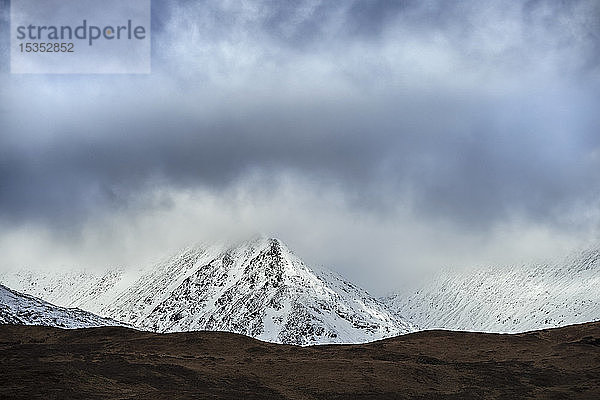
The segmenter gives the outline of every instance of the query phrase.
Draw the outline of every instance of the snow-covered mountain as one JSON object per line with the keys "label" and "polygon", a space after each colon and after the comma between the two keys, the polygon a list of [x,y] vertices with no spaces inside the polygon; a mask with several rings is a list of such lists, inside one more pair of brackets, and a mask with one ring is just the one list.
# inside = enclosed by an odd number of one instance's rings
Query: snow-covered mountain
{"label": "snow-covered mountain", "polygon": [[88,312],[75,308],[69,308],[59,307],[32,296],[20,293],[12,290],[0,284],[0,324],[39,325],[50,326],[64,328],[81,328],[103,326],[109,326],[124,325],[110,319],[103,318]]}
{"label": "snow-covered mountain", "polygon": [[462,271],[446,269],[436,277],[420,286],[382,299],[390,309],[405,317],[422,329],[436,328],[493,332],[519,332],[600,320],[600,248],[576,253],[561,261],[535,265],[479,268]]}
{"label": "snow-covered mountain", "polygon": [[0,282],[12,288],[64,307],[74,307],[144,329],[160,332],[199,330],[232,331],[271,342],[302,344],[365,342],[415,331],[415,325],[422,329],[436,328],[493,332],[518,332],[600,320],[600,248],[580,252],[562,261],[535,265],[475,268],[467,270],[445,270],[427,282],[379,300],[331,272],[309,268],[277,239],[257,239],[231,247],[220,245],[191,247],[156,265],[136,270],[111,269],[101,273],[80,271],[62,272],[21,272],[0,274]]}
{"label": "snow-covered mountain", "polygon": [[223,246],[203,246],[189,248],[161,263],[138,271],[116,269],[100,274],[86,272],[46,273],[25,272],[0,275],[0,280],[14,288],[64,306],[77,307],[145,329],[160,332],[171,332],[195,330],[212,330],[236,332],[267,341],[296,344],[347,343],[365,342],[410,332],[415,328],[399,316],[388,311],[382,303],[364,291],[330,272],[314,270],[308,267],[279,240],[262,238],[231,247]]}

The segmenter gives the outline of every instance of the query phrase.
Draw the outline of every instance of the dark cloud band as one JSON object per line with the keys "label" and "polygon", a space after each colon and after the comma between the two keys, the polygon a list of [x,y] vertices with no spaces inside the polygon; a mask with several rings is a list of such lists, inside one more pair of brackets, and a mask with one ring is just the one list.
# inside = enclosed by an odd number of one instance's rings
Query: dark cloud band
{"label": "dark cloud band", "polygon": [[307,178],[316,185],[334,185],[358,205],[384,214],[409,197],[422,216],[443,217],[468,226],[487,227],[515,212],[537,221],[554,222],[558,215],[599,200],[600,184],[595,178],[600,162],[598,131],[599,43],[596,1],[524,1],[505,6],[503,2],[384,1],[364,2],[256,2],[239,9],[215,3],[168,2],[153,4],[154,75],[149,77],[30,77],[2,75],[0,114],[0,220],[17,224],[32,221],[72,226],[118,207],[138,207],[141,199],[158,187],[176,190],[195,188],[219,190],[236,184],[252,173],[271,177],[290,172]]}

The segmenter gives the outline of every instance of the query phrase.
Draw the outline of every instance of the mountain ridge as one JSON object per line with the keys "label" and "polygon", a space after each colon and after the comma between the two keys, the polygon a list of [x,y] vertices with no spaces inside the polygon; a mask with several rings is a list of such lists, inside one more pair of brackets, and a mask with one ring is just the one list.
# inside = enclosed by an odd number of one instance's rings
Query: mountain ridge
{"label": "mountain ridge", "polygon": [[67,308],[57,306],[42,300],[36,297],[18,292],[0,284],[0,324],[34,325],[38,325],[72,329],[81,328],[86,328],[102,326],[123,326],[123,324],[108,318],[104,318],[77,308]]}
{"label": "mountain ridge", "polygon": [[600,318],[600,251],[600,247],[596,246],[588,249],[576,251],[561,259],[528,265],[508,266],[488,266],[464,270],[444,269],[432,279],[403,292],[396,293],[381,299],[389,309],[402,315],[421,329],[443,329],[485,332],[515,333],[593,321]]}

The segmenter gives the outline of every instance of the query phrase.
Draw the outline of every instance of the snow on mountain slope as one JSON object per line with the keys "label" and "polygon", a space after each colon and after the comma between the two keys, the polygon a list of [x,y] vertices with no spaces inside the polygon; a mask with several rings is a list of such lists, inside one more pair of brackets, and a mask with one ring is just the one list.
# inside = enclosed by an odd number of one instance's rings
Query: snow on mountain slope
{"label": "snow on mountain slope", "polygon": [[277,239],[257,239],[234,247],[216,246],[189,248],[163,262],[146,269],[126,272],[115,270],[102,274],[75,273],[42,275],[33,273],[7,274],[0,276],[0,280],[22,290],[67,306],[77,306],[140,328],[160,332],[171,332],[195,330],[215,330],[236,332],[272,342],[297,344],[342,343],[366,342],[413,331],[412,325],[387,310],[382,304],[367,293],[330,272],[311,270]]}
{"label": "snow on mountain slope", "polygon": [[53,271],[26,271],[6,272],[0,275],[0,282],[14,289],[43,299],[53,304],[65,307],[77,307],[97,314],[117,296],[128,280],[124,271],[116,268],[100,274],[79,270],[63,272]]}
{"label": "snow on mountain slope", "polygon": [[41,325],[65,328],[81,328],[103,326],[110,326],[123,325],[113,320],[100,317],[91,313],[74,308],[66,308],[55,306],[38,298],[14,291],[0,284],[0,324]]}
{"label": "snow on mountain slope", "polygon": [[391,296],[383,300],[390,309],[402,315],[421,329],[441,328],[445,329],[493,332],[517,332],[562,326],[570,324],[600,320],[600,249],[594,249],[577,253],[562,261],[537,265],[504,267],[488,267],[465,271],[445,270],[434,279],[418,288]]}

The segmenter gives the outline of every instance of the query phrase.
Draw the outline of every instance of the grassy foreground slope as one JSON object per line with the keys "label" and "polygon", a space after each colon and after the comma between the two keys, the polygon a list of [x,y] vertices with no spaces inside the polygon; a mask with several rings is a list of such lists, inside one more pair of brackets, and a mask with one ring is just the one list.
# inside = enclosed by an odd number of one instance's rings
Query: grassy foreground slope
{"label": "grassy foreground slope", "polygon": [[600,323],[588,323],[560,328],[513,335],[441,331],[425,331],[362,345],[336,345],[301,347],[265,343],[240,335],[218,332],[198,332],[157,334],[116,327],[107,327],[72,330],[35,326],[0,325],[0,398],[21,399],[326,399],[445,399],[494,398],[593,399],[600,393]]}

